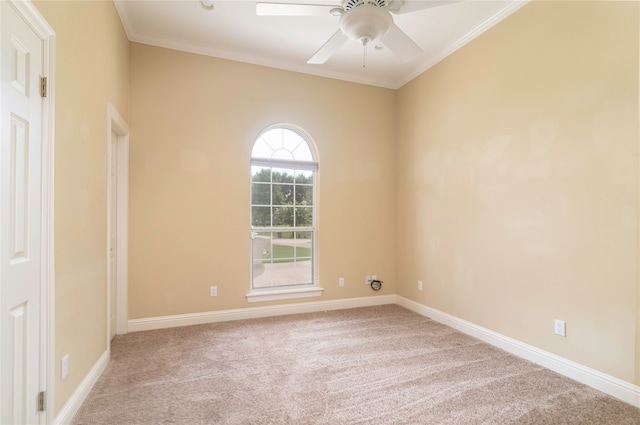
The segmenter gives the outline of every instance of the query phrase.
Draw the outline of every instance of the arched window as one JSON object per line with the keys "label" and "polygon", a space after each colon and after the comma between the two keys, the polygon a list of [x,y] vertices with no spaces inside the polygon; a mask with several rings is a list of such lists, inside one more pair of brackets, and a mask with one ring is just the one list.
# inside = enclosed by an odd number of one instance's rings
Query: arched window
{"label": "arched window", "polygon": [[254,144],[251,157],[251,219],[252,263],[251,290],[315,287],[314,271],[315,265],[315,218],[316,198],[315,187],[317,164],[315,152],[307,136],[301,131],[289,126],[273,126],[260,133]]}

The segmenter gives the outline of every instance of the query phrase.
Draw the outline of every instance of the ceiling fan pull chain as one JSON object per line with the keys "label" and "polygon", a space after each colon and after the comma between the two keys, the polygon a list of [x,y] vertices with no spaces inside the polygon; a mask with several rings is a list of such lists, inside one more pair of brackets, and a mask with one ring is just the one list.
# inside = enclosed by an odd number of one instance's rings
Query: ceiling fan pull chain
{"label": "ceiling fan pull chain", "polygon": [[360,40],[363,46],[363,68],[366,68],[367,48],[368,42],[370,40],[366,37],[364,37]]}
{"label": "ceiling fan pull chain", "polygon": [[363,68],[366,68],[366,59],[367,53],[366,44],[363,44]]}

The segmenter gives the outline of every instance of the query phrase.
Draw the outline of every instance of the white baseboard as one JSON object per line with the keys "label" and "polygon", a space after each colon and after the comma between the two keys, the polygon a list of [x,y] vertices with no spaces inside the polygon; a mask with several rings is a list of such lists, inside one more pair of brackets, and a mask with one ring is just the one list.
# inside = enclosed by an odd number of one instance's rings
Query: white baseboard
{"label": "white baseboard", "polygon": [[556,355],[453,316],[403,297],[397,296],[395,301],[398,305],[423,315],[504,350],[510,353],[526,359],[582,383],[635,406],[640,408],[640,387]]}
{"label": "white baseboard", "polygon": [[[129,320],[128,327],[129,332],[227,321],[344,309],[390,304],[396,304],[451,327],[485,342],[554,371],[619,399],[640,408],[640,387],[511,338],[459,318],[397,295],[386,295],[357,298],[246,308]],[[70,423],[93,387],[108,365],[108,352],[105,351],[58,414],[54,422],[61,425]]]}
{"label": "white baseboard", "polygon": [[70,423],[89,394],[91,390],[106,368],[108,364],[109,358],[108,352],[106,350],[98,360],[65,404],[54,420],[54,425],[64,425]]}
{"label": "white baseboard", "polygon": [[235,309],[176,315],[128,320],[128,331],[131,332],[210,323],[226,321],[248,319],[324,311],[364,307],[396,303],[396,295],[382,295],[365,297],[300,303]]}

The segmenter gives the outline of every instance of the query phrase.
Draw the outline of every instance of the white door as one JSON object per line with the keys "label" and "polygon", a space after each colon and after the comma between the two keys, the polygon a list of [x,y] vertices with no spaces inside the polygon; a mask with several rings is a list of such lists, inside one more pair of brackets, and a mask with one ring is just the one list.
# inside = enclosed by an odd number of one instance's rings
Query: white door
{"label": "white door", "polygon": [[0,157],[0,344],[0,422],[4,424],[40,423],[46,415],[38,413],[38,393],[44,388],[40,358],[42,350],[40,337],[41,315],[42,175],[42,101],[40,93],[40,75],[43,69],[43,41],[22,19],[8,2],[1,0],[1,54],[0,58],[2,115],[0,125],[1,138]]}
{"label": "white door", "polygon": [[110,340],[114,338],[116,334],[117,324],[117,238],[117,167],[117,144],[118,136],[113,130],[111,134],[110,182],[111,190],[109,204],[110,224],[109,237],[110,241],[109,254],[109,280],[110,302],[109,314],[110,332],[109,336]]}

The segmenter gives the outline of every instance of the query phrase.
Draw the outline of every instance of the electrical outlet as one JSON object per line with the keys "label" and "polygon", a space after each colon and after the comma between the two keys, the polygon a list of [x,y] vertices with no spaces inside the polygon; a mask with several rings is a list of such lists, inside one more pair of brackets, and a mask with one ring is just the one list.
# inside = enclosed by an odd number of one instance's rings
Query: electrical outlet
{"label": "electrical outlet", "polygon": [[365,278],[365,284],[369,285],[371,281],[371,276],[367,275]]}
{"label": "electrical outlet", "polygon": [[211,286],[210,289],[210,296],[212,297],[216,297],[217,295],[217,286]]}
{"label": "electrical outlet", "polygon": [[565,327],[565,321],[556,319],[554,323],[555,326],[554,329],[555,334],[565,337],[566,336]]}
{"label": "electrical outlet", "polygon": [[69,372],[69,356],[67,353],[61,360],[61,380],[63,380],[68,376]]}
{"label": "electrical outlet", "polygon": [[418,280],[418,290],[421,291],[423,290],[423,282],[420,280]]}
{"label": "electrical outlet", "polygon": [[345,283],[345,279],[342,277],[340,277],[339,280],[339,287],[344,287]]}

